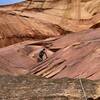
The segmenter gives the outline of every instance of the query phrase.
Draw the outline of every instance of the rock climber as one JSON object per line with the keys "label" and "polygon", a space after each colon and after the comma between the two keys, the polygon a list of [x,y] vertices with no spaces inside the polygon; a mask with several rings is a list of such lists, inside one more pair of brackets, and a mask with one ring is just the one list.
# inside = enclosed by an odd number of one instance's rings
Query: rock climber
{"label": "rock climber", "polygon": [[43,48],[39,53],[38,58],[38,62],[40,62],[44,60],[44,57],[46,57],[46,60],[48,58],[46,52],[45,53],[45,48]]}

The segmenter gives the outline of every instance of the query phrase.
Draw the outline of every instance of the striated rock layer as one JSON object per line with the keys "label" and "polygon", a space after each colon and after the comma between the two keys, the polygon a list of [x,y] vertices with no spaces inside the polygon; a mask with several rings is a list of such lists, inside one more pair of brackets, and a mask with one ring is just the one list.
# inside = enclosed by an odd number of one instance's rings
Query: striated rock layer
{"label": "striated rock layer", "polygon": [[[33,76],[22,76],[18,77],[6,76],[0,76],[0,99],[3,100],[86,100],[100,100],[100,81],[92,81],[81,79],[80,80],[78,79],[75,80],[73,79],[64,78],[59,80],[50,80],[37,77]],[[84,91],[85,93],[87,95],[84,95]]]}
{"label": "striated rock layer", "polygon": [[[0,75],[14,75],[12,76],[27,74],[32,67],[33,66],[36,64],[37,64],[37,60],[38,54],[43,47],[41,46],[31,46],[27,44],[33,43],[35,43],[31,41],[27,41],[25,42],[24,42],[13,45],[0,49]],[[47,49],[46,51],[48,56],[48,57],[53,54],[53,52]]]}
{"label": "striated rock layer", "polygon": [[[47,40],[33,41],[26,41],[0,49],[0,74],[3,75],[14,75],[31,74],[35,74],[35,75],[44,77],[48,78],[52,78],[54,79],[66,77],[75,78],[85,78],[89,79],[94,80],[100,79],[100,33],[99,35],[100,30],[99,28],[95,30],[91,29],[93,30],[84,31],[80,33],[71,33],[66,35],[53,38],[45,39]],[[37,62],[39,51],[45,47],[46,49],[46,51],[48,58],[42,62]]]}
{"label": "striated rock layer", "polygon": [[[69,34],[56,40],[51,42],[49,46],[48,43],[46,46],[52,50],[59,50],[55,53],[49,58],[45,61],[39,65],[35,66],[33,66],[33,70],[32,68],[31,73],[35,73],[34,74],[49,78],[60,78],[64,77],[77,78],[85,78],[94,80],[99,79],[100,79],[100,33],[99,35],[100,29],[98,29],[94,31],[93,30],[87,31],[84,32],[80,34],[81,33],[76,33],[71,36],[73,34]],[[61,48],[60,50],[58,49]]]}
{"label": "striated rock layer", "polygon": [[1,6],[0,7],[0,47],[8,46],[9,45],[26,40],[31,39],[40,39],[49,37],[56,36],[63,34],[66,34],[72,31],[72,32],[76,32],[84,30],[91,28],[95,28],[100,27],[99,22],[100,24],[100,0],[85,0],[87,1],[81,0],[39,0],[26,0],[26,1],[16,4]]}
{"label": "striated rock layer", "polygon": [[[0,49],[0,100],[100,100],[100,41],[100,0],[26,0],[26,1],[16,4],[0,6],[0,47],[4,47]],[[46,52],[48,57],[46,60],[44,57],[42,62],[38,62],[38,58],[39,52],[44,48],[46,48]],[[51,36],[53,38],[47,38]],[[5,48],[4,46],[9,46]]]}

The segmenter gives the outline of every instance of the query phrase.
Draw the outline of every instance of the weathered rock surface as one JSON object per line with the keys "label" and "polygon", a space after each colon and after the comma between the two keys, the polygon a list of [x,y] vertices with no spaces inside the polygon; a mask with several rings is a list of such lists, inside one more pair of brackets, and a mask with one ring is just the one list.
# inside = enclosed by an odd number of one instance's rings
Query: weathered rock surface
{"label": "weathered rock surface", "polygon": [[[0,47],[4,47],[0,49],[0,100],[86,100],[100,100],[100,41],[100,0],[27,0],[18,4],[7,5],[5,6],[0,6]],[[37,59],[39,51],[45,47],[48,57],[47,59],[39,63]],[[51,36],[53,38],[47,38]],[[85,80],[89,78],[91,80]],[[94,79],[96,81],[90,81]],[[4,46],[9,46],[5,48]],[[43,40],[36,40],[41,39]],[[79,79],[84,78],[86,79]]]}
{"label": "weathered rock surface", "polygon": [[[85,100],[87,97],[87,100],[100,100],[100,81],[93,81],[81,79],[81,81],[79,79],[73,80],[75,79],[62,78],[64,79],[56,80],[50,80],[33,76],[21,76],[17,77],[9,76],[0,76],[0,100]],[[85,97],[81,86],[81,82],[82,82],[83,87],[86,94],[86,97]]]}
{"label": "weathered rock surface", "polygon": [[[84,31],[80,33],[71,33],[66,35],[53,38],[45,39],[47,40],[31,41],[27,41],[13,45],[0,49],[0,74],[18,75],[27,74],[35,74],[35,75],[44,77],[49,78],[61,78],[65,77],[76,78],[85,78],[89,79],[94,80],[100,79],[100,33],[99,35],[100,30],[99,28],[97,29],[93,30]],[[46,48],[46,52],[48,56],[48,59],[47,59],[42,62],[37,62],[38,52],[44,47]]]}
{"label": "weathered rock surface", "polygon": [[[37,60],[38,54],[43,47],[44,46],[32,46],[27,44],[31,43],[35,43],[32,41],[28,41],[24,42],[13,45],[3,48],[0,49],[0,75],[15,75],[13,76],[27,74],[32,67],[37,64]],[[53,54],[53,52],[47,49],[46,52],[48,57]]]}
{"label": "weathered rock surface", "polygon": [[100,50],[99,52],[100,46],[100,33],[99,35],[100,29],[96,29],[96,30],[85,31],[80,33],[68,34],[65,36],[60,37],[55,39],[55,40],[45,42],[43,41],[35,43],[32,44],[35,45],[43,45],[48,48],[52,50],[53,51],[57,51],[50,57],[47,60],[40,64],[38,64],[34,66],[33,67],[29,73],[31,73],[42,76],[42,77],[53,78],[58,78],[67,77],[76,78],[80,77],[94,80],[99,79],[100,79]]}
{"label": "weathered rock surface", "polygon": [[[26,40],[36,38],[34,39],[41,38],[39,39],[43,38],[60,35],[62,34],[66,34],[70,31],[71,31],[75,32],[85,30],[91,28],[95,25],[96,27],[97,23],[100,23],[100,0],[86,0],[88,1],[80,0],[57,0],[28,0],[17,4],[2,6],[0,8],[0,47],[8,46],[9,45]],[[99,28],[100,26],[100,25],[98,26]]]}
{"label": "weathered rock surface", "polygon": [[50,24],[51,23],[46,23],[42,21],[40,21],[36,19],[21,17],[20,15],[20,17],[16,15],[12,15],[3,13],[3,15],[1,12],[0,16],[1,14],[0,21],[0,47],[2,47],[10,45],[15,43],[24,41],[26,40],[41,39],[54,36],[59,35],[64,33],[62,32],[66,32],[63,29],[56,25]]}
{"label": "weathered rock surface", "polygon": [[44,41],[46,42],[42,41],[39,41],[32,44],[36,45],[40,45],[38,44],[43,45],[44,43],[45,47],[46,47],[52,50],[58,50],[65,47],[69,46],[75,43],[86,42],[98,39],[100,39],[100,33],[99,35],[100,31],[100,28],[96,28],[98,29],[91,29],[79,32],[66,34],[67,35],[63,35],[56,37],[54,38],[56,39],[49,41]]}

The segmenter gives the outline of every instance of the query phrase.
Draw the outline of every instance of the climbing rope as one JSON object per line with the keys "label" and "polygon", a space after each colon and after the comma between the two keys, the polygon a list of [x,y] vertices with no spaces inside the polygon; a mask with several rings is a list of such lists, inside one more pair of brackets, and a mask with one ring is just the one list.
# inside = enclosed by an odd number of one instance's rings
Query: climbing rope
{"label": "climbing rope", "polygon": [[81,78],[79,78],[80,85],[84,96],[85,100],[88,100],[87,97],[83,84]]}

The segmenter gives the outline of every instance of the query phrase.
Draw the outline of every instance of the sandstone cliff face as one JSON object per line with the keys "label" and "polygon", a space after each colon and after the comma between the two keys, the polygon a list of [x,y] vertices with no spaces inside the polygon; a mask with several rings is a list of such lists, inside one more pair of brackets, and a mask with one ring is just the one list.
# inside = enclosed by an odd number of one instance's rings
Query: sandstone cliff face
{"label": "sandstone cliff face", "polygon": [[[0,74],[3,75],[14,75],[16,76],[24,74],[34,74],[38,76],[49,78],[53,78],[54,79],[66,77],[75,78],[85,78],[89,79],[94,80],[100,79],[100,36],[99,31],[100,33],[100,29],[95,29],[97,30],[92,30],[84,31],[80,33],[71,33],[66,35],[48,39],[44,40],[36,41],[28,41],[20,43],[7,47],[0,49]],[[37,59],[39,52],[44,46],[46,48],[46,52],[48,56],[48,59],[47,59],[42,62],[37,62]]]}
{"label": "sandstone cliff face", "polygon": [[36,39],[41,39],[54,36],[59,35],[65,33],[65,31],[61,28],[59,26],[48,23],[44,23],[42,20],[42,22],[38,20],[33,18],[32,20],[32,18],[20,17],[16,15],[17,16],[9,15],[11,14],[6,14],[3,12],[1,12],[0,23],[1,23],[0,26],[1,30],[0,31],[1,35],[0,33],[0,40],[1,44],[0,47],[1,47],[13,44],[17,42],[21,42],[22,41],[27,40],[31,39],[29,40]]}
{"label": "sandstone cliff face", "polygon": [[100,79],[100,69],[99,62],[100,58],[99,56],[100,50],[99,52],[100,46],[100,40],[99,42],[100,37],[99,33],[100,29],[98,29],[94,31],[92,30],[79,33],[72,35],[74,34],[69,34],[61,38],[57,39],[46,45],[46,47],[47,47],[52,50],[59,50],[55,53],[48,59],[41,64],[36,67],[33,66],[33,69],[30,71],[33,73],[37,75],[38,75],[49,78],[58,78],[67,77],[74,78],[78,78],[80,77],[94,80],[95,79]]}
{"label": "sandstone cliff face", "polygon": [[[86,100],[100,100],[100,41],[100,0],[27,0],[18,4],[7,5],[5,6],[0,6],[0,47],[5,47],[0,49],[0,100]],[[38,55],[41,49],[46,48],[46,52],[48,57],[47,59],[44,58],[42,62],[38,62]],[[85,80],[89,78],[91,80]]]}
{"label": "sandstone cliff face", "polygon": [[[40,38],[44,38],[48,37],[55,36],[68,33],[70,31],[76,32],[79,31],[85,30],[91,28],[92,28],[92,26],[100,22],[100,1],[98,0],[87,0],[89,1],[80,0],[74,1],[76,0],[48,0],[41,0],[43,1],[37,0],[28,0],[17,4],[5,6],[1,6],[0,9],[0,39],[2,44],[0,47],[6,46],[12,44],[26,40],[36,38],[34,39]],[[8,44],[8,40],[9,38],[9,42]],[[98,25],[99,28],[99,24]],[[6,27],[6,31],[5,29]]]}
{"label": "sandstone cliff face", "polygon": [[[27,74],[32,67],[33,66],[37,64],[37,60],[38,54],[43,47],[41,46],[32,46],[28,44],[33,43],[35,42],[33,41],[27,41],[25,42],[24,42],[13,45],[0,49],[0,75],[10,75],[14,76],[23,75]],[[53,54],[53,52],[47,49],[48,50],[46,50],[48,57]]]}

